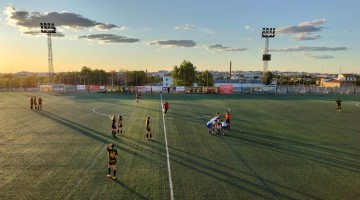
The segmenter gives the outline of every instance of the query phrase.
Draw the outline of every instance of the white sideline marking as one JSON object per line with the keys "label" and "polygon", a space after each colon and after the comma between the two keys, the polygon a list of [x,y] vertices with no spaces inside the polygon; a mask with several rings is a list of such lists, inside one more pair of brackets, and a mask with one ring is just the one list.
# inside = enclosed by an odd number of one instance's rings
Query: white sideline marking
{"label": "white sideline marking", "polygon": [[[171,174],[170,162],[169,155],[168,145],[167,138],[166,128],[165,121],[164,112],[162,112],[163,119],[164,131],[165,143],[167,158],[168,173],[169,177],[170,196],[171,200],[174,200],[173,186]],[[161,100],[161,108],[163,107],[162,94],[160,94]]]}

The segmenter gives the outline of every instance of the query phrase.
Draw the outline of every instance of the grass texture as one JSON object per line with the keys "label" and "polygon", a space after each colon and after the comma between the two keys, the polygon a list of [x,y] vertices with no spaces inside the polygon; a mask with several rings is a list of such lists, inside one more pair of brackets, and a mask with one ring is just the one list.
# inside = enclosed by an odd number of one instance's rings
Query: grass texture
{"label": "grass texture", "polygon": [[[335,100],[338,96],[333,94],[319,95],[312,94],[300,95],[197,95],[175,94],[143,94],[140,103],[136,103],[134,95],[109,94],[74,94],[60,95],[37,93],[8,93],[2,92],[0,98],[0,199],[172,199],[255,199],[360,199],[360,105],[359,95],[339,95],[343,102],[342,111],[336,112]],[[216,135],[212,136],[208,135],[206,125],[216,112],[225,113],[228,108],[232,112],[231,129],[225,136]],[[114,143],[118,153],[117,180],[107,179],[107,152],[105,146],[109,143]],[[123,116],[124,133],[116,138],[111,137],[111,121],[108,116],[114,114]],[[30,96],[41,96],[44,100],[43,110],[30,110]],[[147,116],[151,116],[151,124],[154,141],[145,141],[145,120]],[[167,116],[162,114],[161,99],[168,101],[170,106]],[[168,158],[170,164],[172,188],[169,183]],[[165,138],[167,138],[169,154],[167,156]]]}

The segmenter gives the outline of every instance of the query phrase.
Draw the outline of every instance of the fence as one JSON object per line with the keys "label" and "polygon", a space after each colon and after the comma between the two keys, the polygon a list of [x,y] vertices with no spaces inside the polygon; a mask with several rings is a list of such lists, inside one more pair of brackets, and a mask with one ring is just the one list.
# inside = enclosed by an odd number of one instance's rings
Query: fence
{"label": "fence", "polygon": [[[106,91],[112,93],[132,93],[138,91],[145,93],[161,93],[159,92],[168,93],[176,93],[199,94],[212,94],[223,93],[220,91],[220,87],[195,87],[185,86],[171,87],[168,91],[168,87],[156,86],[130,86],[126,87],[120,86],[116,87],[106,86],[98,86],[101,90],[96,90],[97,87],[86,85],[79,85],[49,84],[39,84],[39,88],[4,88],[0,89],[0,92],[44,92],[67,93],[75,93],[102,92]],[[307,86],[299,85],[301,86],[280,85],[276,86],[272,84],[271,86],[267,86],[259,87],[261,86],[251,87],[233,87],[232,91],[228,94],[307,94],[311,93],[318,94],[360,94],[360,87],[346,86],[348,87],[329,87]]]}
{"label": "fence", "polygon": [[305,94],[309,93],[322,94],[359,94],[360,92],[360,87],[340,87],[342,88],[336,87],[327,87],[307,86],[278,86],[277,89],[277,94]]}

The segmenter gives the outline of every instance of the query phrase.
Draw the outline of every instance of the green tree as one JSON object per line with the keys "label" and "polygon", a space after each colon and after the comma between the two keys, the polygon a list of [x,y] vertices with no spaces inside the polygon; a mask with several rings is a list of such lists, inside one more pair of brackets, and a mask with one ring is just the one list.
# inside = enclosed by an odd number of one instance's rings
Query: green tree
{"label": "green tree", "polygon": [[141,86],[145,84],[146,80],[146,73],[143,71],[132,71],[130,75],[130,80],[131,78],[132,85],[137,86]]}
{"label": "green tree", "polygon": [[211,73],[207,70],[205,71],[200,73],[199,78],[198,76],[198,81],[197,81],[199,86],[207,86],[211,87],[214,86],[214,81],[213,74]]}
{"label": "green tree", "polygon": [[107,76],[106,72],[103,70],[96,69],[92,71],[90,77],[90,81],[91,79],[90,83],[93,84],[103,85],[106,84]]}
{"label": "green tree", "polygon": [[194,84],[195,83],[196,67],[189,61],[184,60],[180,66],[174,66],[172,71],[171,74],[173,81],[172,85],[177,86],[190,86]]}
{"label": "green tree", "polygon": [[272,81],[273,77],[274,79],[274,74],[272,72],[268,71],[267,72],[266,71],[264,75],[263,73],[262,82],[263,80],[264,84],[269,85]]}
{"label": "green tree", "polygon": [[148,85],[157,85],[162,83],[162,77],[148,75],[147,77],[148,81]]}

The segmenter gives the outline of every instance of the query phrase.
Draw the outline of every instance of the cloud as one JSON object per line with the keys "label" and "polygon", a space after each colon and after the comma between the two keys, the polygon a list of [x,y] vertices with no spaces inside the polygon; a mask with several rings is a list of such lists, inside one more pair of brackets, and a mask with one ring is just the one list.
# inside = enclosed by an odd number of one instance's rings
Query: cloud
{"label": "cloud", "polygon": [[254,29],[247,25],[248,26],[243,27],[247,30],[250,31],[254,31]]}
{"label": "cloud", "polygon": [[320,38],[320,36],[318,35],[313,35],[312,33],[316,32],[320,32],[321,30],[325,28],[326,27],[318,26],[327,23],[326,19],[315,19],[317,20],[310,21],[306,21],[301,23],[296,26],[288,26],[277,28],[276,31],[277,34],[283,34],[287,35],[296,34],[296,35],[293,39],[298,41],[303,40],[315,40]]}
{"label": "cloud", "polygon": [[125,29],[128,27],[120,27],[116,25],[100,22],[95,21],[84,17],[80,15],[75,13],[65,12],[48,12],[44,13],[34,12],[23,10],[19,11],[12,7],[9,6],[4,8],[4,13],[7,17],[6,20],[8,24],[19,28],[23,32],[33,32],[30,34],[35,35],[36,30],[40,29],[40,23],[46,22],[45,23],[49,22],[54,23],[57,28],[61,26],[68,29],[75,30],[79,30],[83,28],[89,28],[94,27],[99,30],[120,29]]}
{"label": "cloud", "polygon": [[329,55],[307,55],[310,57],[317,59],[333,59],[336,57]]}
{"label": "cloud", "polygon": [[326,19],[317,19],[310,21],[306,21],[299,24],[299,26],[314,26],[324,24],[327,22]]}
{"label": "cloud", "polygon": [[[23,33],[24,35],[35,36],[39,35],[39,31],[24,31]],[[65,35],[61,33],[52,33],[51,36],[54,37],[65,37]]]}
{"label": "cloud", "polygon": [[272,49],[269,51],[276,52],[298,52],[305,51],[303,52],[310,51],[341,51],[348,50],[348,48],[346,47],[315,47],[301,46],[297,46],[292,48],[276,49]]}
{"label": "cloud", "polygon": [[207,28],[202,28],[198,30],[201,32],[207,34],[213,35],[216,33],[212,30]]}
{"label": "cloud", "polygon": [[298,34],[297,33],[293,39],[297,41],[311,40],[315,40],[320,38],[321,36],[317,34],[301,33]]}
{"label": "cloud", "polygon": [[228,52],[235,52],[244,51],[248,49],[246,48],[236,48],[224,47],[223,45],[219,44],[215,44],[213,45],[204,45],[204,48],[209,50],[213,50],[217,53]]}
{"label": "cloud", "polygon": [[141,41],[138,39],[132,38],[128,38],[124,36],[120,36],[115,34],[91,34],[93,35],[79,36],[78,39],[96,40],[100,42],[101,43],[135,43]]}
{"label": "cloud", "polygon": [[191,30],[195,28],[195,26],[190,25],[186,24],[188,25],[179,26],[175,27],[175,29],[180,30]]}
{"label": "cloud", "polygon": [[166,47],[195,47],[196,45],[196,43],[192,40],[165,40],[161,41],[154,41],[147,43],[150,45],[162,45]]}
{"label": "cloud", "polygon": [[126,30],[129,28],[126,26],[119,27],[113,24],[107,24],[101,23],[97,23],[95,27],[98,30],[104,30],[115,29],[122,30]]}

